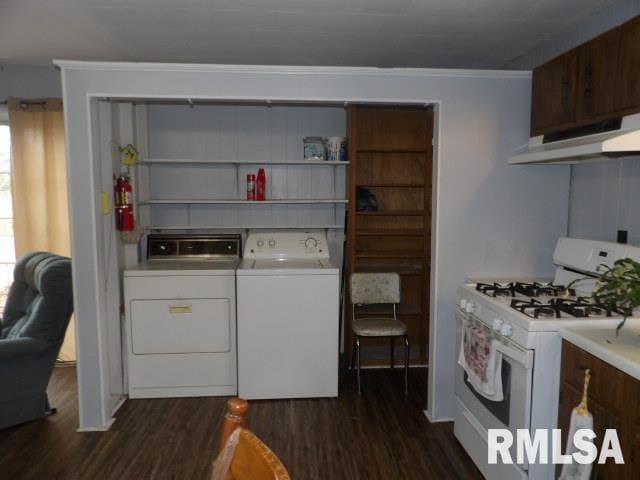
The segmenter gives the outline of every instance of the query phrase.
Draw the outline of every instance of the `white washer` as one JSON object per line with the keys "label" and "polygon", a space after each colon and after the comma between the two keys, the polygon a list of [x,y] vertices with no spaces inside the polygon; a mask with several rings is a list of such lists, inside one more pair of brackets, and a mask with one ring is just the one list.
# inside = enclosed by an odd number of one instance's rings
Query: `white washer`
{"label": "white washer", "polygon": [[237,270],[238,392],[241,397],[251,399],[334,397],[338,395],[339,311],[339,270],[330,262],[327,238],[323,232],[293,232],[250,233],[245,243],[244,258]]}

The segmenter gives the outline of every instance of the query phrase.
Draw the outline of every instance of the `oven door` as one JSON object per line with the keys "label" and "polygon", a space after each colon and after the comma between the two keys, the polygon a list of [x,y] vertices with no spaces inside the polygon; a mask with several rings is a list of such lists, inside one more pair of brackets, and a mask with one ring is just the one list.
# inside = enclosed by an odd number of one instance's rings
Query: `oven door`
{"label": "oven door", "polygon": [[[532,376],[533,360],[533,351],[525,349],[505,339],[497,346],[503,355],[502,376],[504,399],[499,402],[489,400],[480,395],[468,381],[467,376],[462,367],[456,364],[455,392],[457,399],[464,408],[465,413],[481,438],[487,443],[487,429],[509,429],[516,440],[516,429],[529,429],[530,423]],[[466,322],[477,320],[465,313],[458,311],[456,315],[457,325],[457,355],[461,346],[463,327]],[[515,440],[511,451],[512,459],[516,462]],[[526,470],[529,466],[525,463],[519,466]],[[483,326],[489,329],[487,325],[481,322]]]}

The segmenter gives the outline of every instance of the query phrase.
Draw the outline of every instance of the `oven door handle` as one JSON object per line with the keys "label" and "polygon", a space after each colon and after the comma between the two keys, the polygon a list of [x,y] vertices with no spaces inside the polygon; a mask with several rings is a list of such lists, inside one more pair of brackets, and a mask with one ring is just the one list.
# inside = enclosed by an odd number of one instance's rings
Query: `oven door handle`
{"label": "oven door handle", "polygon": [[494,342],[496,350],[500,352],[507,357],[521,365],[528,370],[533,368],[533,351],[529,350],[522,350],[514,348],[503,343],[499,341]]}

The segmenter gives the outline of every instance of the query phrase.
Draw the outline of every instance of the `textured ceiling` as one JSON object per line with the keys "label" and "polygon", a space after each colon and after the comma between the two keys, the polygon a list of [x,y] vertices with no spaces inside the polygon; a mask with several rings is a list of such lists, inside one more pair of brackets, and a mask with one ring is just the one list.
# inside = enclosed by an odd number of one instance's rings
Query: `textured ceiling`
{"label": "textured ceiling", "polygon": [[0,63],[43,63],[55,58],[87,60],[218,63],[241,64],[311,65],[406,67],[499,68],[542,42],[560,33],[618,0],[0,0]]}

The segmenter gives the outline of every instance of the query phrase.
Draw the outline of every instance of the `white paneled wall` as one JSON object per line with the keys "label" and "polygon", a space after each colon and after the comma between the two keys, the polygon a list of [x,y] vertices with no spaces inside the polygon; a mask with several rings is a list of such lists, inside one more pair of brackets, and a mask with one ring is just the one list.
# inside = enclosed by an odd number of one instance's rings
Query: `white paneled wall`
{"label": "white paneled wall", "polygon": [[[221,199],[242,200],[246,198],[246,174],[257,173],[259,167],[265,168],[267,180],[266,200],[291,199],[344,199],[346,194],[346,166],[272,165],[271,162],[290,162],[303,160],[303,138],[307,136],[346,136],[346,113],[343,107],[321,106],[281,106],[157,105],[148,107],[149,157],[163,159],[188,159],[239,162],[257,162],[250,165],[216,164],[151,164],[149,194],[151,199]],[[247,227],[322,227],[344,225],[344,204],[248,205],[209,205],[179,204],[175,205],[152,205],[151,226],[208,226],[212,228]]]}
{"label": "white paneled wall", "polygon": [[569,223],[569,235],[577,237],[609,241],[616,241],[616,230],[628,230],[629,242],[640,246],[640,157],[615,160],[604,160],[600,162],[572,166]]}

